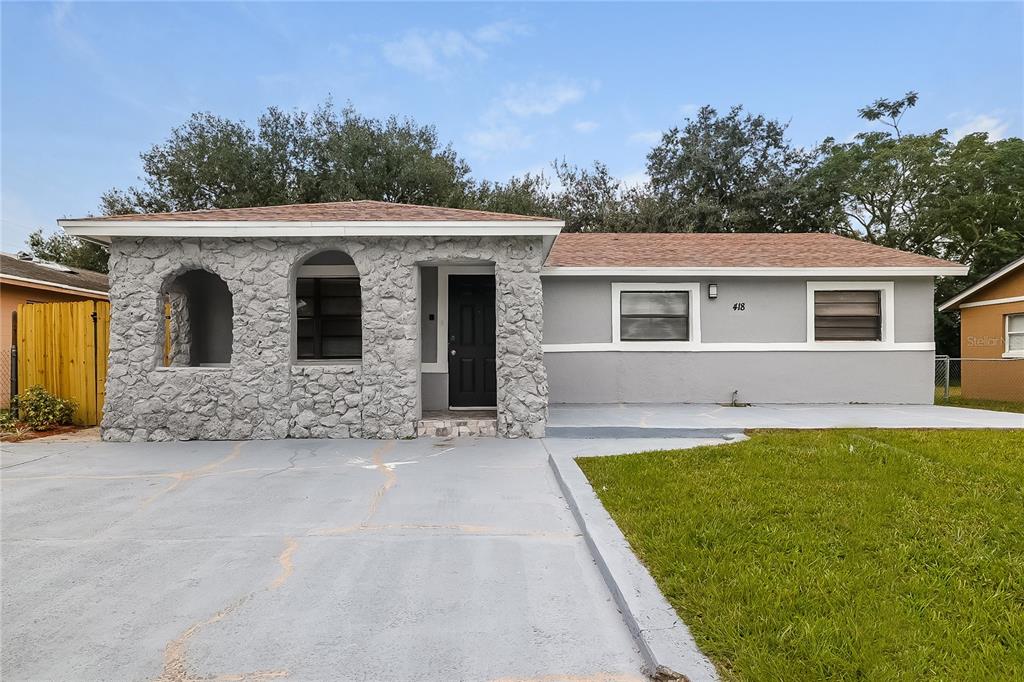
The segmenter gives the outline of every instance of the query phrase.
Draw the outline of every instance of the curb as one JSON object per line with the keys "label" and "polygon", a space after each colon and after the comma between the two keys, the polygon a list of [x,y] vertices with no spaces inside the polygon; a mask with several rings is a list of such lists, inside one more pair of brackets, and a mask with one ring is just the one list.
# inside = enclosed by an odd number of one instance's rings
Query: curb
{"label": "curb", "polygon": [[632,552],[625,538],[600,502],[583,473],[570,456],[549,454],[548,461],[563,494],[583,533],[587,545],[640,650],[649,674],[654,680],[687,680],[691,682],[710,682],[719,680],[714,664],[700,651],[688,629],[662,594],[649,573]]}
{"label": "curb", "polygon": [[737,428],[659,427],[620,426],[548,426],[544,438],[575,439],[616,439],[639,438],[726,438],[743,431]]}

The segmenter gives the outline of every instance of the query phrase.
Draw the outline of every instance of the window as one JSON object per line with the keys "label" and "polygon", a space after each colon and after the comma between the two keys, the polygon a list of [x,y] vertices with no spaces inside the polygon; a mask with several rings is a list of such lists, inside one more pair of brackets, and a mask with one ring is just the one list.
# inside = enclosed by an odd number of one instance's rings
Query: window
{"label": "window", "polygon": [[1024,357],[1024,314],[1013,314],[1006,317],[1005,355],[1013,357]]}
{"label": "window", "polygon": [[814,341],[882,341],[882,292],[878,290],[845,290],[814,290]]}
{"label": "window", "polygon": [[301,359],[349,359],[361,357],[361,298],[359,280],[355,278],[298,278],[296,286],[297,344],[297,357]]}
{"label": "window", "polygon": [[361,292],[358,272],[350,256],[340,251],[327,251],[313,255],[302,262],[296,270],[295,298],[295,333],[296,359],[360,359],[362,351],[361,326]]}
{"label": "window", "polygon": [[697,284],[655,283],[614,283],[612,287],[613,301],[613,342],[627,344],[646,342],[661,344],[668,342],[686,343],[699,341],[696,323],[699,319],[697,304],[699,289]]}
{"label": "window", "polygon": [[620,340],[649,341],[666,340],[685,341],[689,338],[688,311],[688,292],[679,291],[664,292],[629,291],[620,293]]}

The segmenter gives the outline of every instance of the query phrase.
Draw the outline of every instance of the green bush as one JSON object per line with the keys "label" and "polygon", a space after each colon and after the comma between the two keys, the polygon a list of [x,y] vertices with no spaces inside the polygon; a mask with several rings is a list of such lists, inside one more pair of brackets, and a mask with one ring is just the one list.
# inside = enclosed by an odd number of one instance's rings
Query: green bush
{"label": "green bush", "polygon": [[0,411],[0,433],[14,433],[17,429],[17,421],[15,415],[9,410]]}
{"label": "green bush", "polygon": [[29,388],[18,400],[19,418],[35,431],[42,431],[58,425],[70,424],[76,405],[73,400],[60,398],[50,394],[40,384]]}

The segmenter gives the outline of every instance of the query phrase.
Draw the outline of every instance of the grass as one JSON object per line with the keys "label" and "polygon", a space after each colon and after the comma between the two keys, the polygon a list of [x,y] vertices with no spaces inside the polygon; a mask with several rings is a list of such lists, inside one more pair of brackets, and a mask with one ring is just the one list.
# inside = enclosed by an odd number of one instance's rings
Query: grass
{"label": "grass", "polygon": [[943,398],[943,388],[936,388],[935,404],[940,405],[984,409],[1007,412],[1024,413],[1024,402],[1016,401],[1002,401],[982,399],[965,398],[960,395],[961,388],[957,386],[950,386],[949,398]]}
{"label": "grass", "polygon": [[577,460],[602,501],[664,593],[726,679],[759,680],[844,679],[893,680],[943,679],[952,680],[1024,679],[1024,431],[829,430],[753,432],[747,442],[685,450]]}

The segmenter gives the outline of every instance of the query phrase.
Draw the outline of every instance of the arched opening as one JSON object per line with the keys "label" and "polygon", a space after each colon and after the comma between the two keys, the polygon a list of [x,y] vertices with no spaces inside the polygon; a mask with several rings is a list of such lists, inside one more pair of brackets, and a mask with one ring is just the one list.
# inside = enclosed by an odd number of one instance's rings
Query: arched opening
{"label": "arched opening", "polygon": [[361,295],[358,272],[351,257],[341,251],[327,251],[313,255],[301,263],[297,269],[295,289],[295,340],[296,358],[302,360],[328,359],[333,360],[360,359],[362,354]]}
{"label": "arched opening", "polygon": [[178,275],[163,288],[162,299],[165,316],[163,366],[217,366],[229,364],[231,360],[233,331],[233,307],[232,296],[225,283],[219,276],[204,270],[190,270]]}

